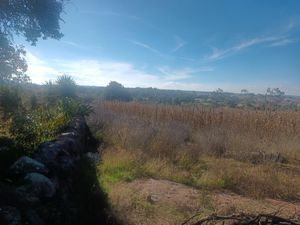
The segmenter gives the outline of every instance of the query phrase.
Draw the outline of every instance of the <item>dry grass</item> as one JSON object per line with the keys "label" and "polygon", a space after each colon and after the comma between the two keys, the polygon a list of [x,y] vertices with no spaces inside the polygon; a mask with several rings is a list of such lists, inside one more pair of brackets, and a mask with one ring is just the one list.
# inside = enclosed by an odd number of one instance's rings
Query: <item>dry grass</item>
{"label": "dry grass", "polygon": [[89,118],[90,125],[104,140],[106,144],[118,150],[106,150],[103,155],[101,169],[103,182],[108,186],[113,183],[144,177],[150,177],[167,179],[186,184],[199,188],[214,189],[228,189],[240,194],[257,198],[268,197],[295,200],[300,200],[300,113],[291,111],[256,111],[224,108],[214,109],[208,109],[195,106],[172,106],[131,103],[104,102],[95,106],[95,114]]}
{"label": "dry grass", "polygon": [[255,165],[230,159],[221,158],[217,159],[209,156],[203,156],[193,161],[185,155],[177,156],[177,161],[168,160],[167,158],[153,158],[146,155],[142,152],[136,151],[130,151],[122,149],[115,149],[107,148],[102,155],[102,162],[99,166],[100,178],[102,184],[109,193],[111,185],[121,182],[132,181],[139,178],[152,178],[169,180],[188,185],[194,187],[209,190],[218,190],[227,189],[239,194],[256,198],[262,198],[266,197],[279,199],[296,200],[300,198],[300,177],[293,174],[292,172],[284,170],[272,164],[260,165]]}

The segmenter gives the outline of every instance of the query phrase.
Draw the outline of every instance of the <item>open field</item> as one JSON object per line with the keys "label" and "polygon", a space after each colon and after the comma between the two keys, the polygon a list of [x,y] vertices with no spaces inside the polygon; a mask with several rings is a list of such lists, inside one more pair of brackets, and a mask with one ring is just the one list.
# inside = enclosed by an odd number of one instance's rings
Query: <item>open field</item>
{"label": "open field", "polygon": [[[133,209],[134,199],[151,211],[154,216],[168,218],[168,213],[173,220],[178,215],[177,222],[197,211],[198,208],[207,208],[208,212],[222,210],[226,211],[230,204],[225,207],[216,206],[215,193],[230,192],[229,199],[233,195],[252,200],[249,207],[242,206],[239,202],[232,206],[235,210],[253,212],[261,202],[268,205],[264,199],[276,199],[287,202],[300,202],[300,116],[298,112],[290,111],[256,111],[224,108],[210,109],[194,106],[176,106],[135,103],[103,102],[95,106],[95,112],[89,119],[89,123],[97,138],[104,141],[102,152],[102,161],[98,167],[100,181],[110,198],[112,204],[121,215],[125,213],[140,214]],[[178,214],[175,206],[174,213],[165,210],[158,210],[159,207],[167,207],[170,211],[172,207],[152,205],[142,193],[141,189],[132,189],[140,179],[151,179],[166,180],[186,185],[201,193],[205,193],[206,198],[190,211],[186,208]],[[193,205],[196,201],[192,200],[189,204]],[[172,198],[176,203],[176,194]],[[136,221],[132,224],[142,224]],[[125,205],[126,201],[131,206]],[[163,214],[158,215],[156,211]]]}

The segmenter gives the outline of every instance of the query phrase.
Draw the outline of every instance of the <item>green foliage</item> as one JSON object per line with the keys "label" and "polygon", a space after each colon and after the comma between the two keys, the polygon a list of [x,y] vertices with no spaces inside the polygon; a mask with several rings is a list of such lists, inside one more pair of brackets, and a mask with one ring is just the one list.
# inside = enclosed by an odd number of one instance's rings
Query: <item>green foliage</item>
{"label": "green foliage", "polygon": [[266,95],[272,96],[281,97],[285,95],[285,92],[280,90],[279,88],[268,88],[266,92]]}
{"label": "green foliage", "polygon": [[64,98],[58,102],[58,107],[61,112],[63,112],[64,116],[69,120],[70,120],[76,116],[88,116],[91,112],[92,114],[93,110],[91,106],[80,102],[79,100],[75,100],[71,98]]}
{"label": "green foliage", "polygon": [[7,137],[0,137],[0,180],[4,178],[7,174],[7,170],[12,163],[20,157],[23,153],[23,152],[19,146],[16,146],[13,140]]}
{"label": "green foliage", "polygon": [[14,87],[6,86],[2,85],[4,86],[0,86],[0,107],[3,112],[4,119],[5,118],[6,118],[14,113],[20,108],[21,104],[21,98],[20,98],[18,90]]}
{"label": "green foliage", "polygon": [[5,83],[12,82],[17,82],[17,83],[30,81],[29,80],[29,78],[25,73],[27,69],[27,65],[24,56],[25,58],[25,50],[21,47],[17,46],[17,47],[13,45],[6,35],[2,34],[0,30],[0,68],[1,68],[0,73],[0,85]]}
{"label": "green foliage", "polygon": [[68,75],[60,75],[62,76],[58,76],[58,77],[55,83],[56,83],[57,87],[57,93],[59,97],[64,98],[64,97],[73,98],[76,96],[76,83],[72,77]]}
{"label": "green foliage", "polygon": [[49,109],[45,109],[41,108],[30,112],[22,112],[15,114],[11,121],[10,128],[10,132],[13,136],[18,144],[22,145],[28,154],[32,153],[40,143],[53,139],[66,125],[68,121],[63,112],[57,108]]}
{"label": "green foliage", "polygon": [[46,93],[45,94],[45,100],[47,103],[47,105],[52,106],[54,105],[57,99],[57,92],[55,84],[51,81],[47,81],[44,86],[45,86]]}
{"label": "green foliage", "polygon": [[1,1],[0,6],[0,50],[1,54],[0,59],[0,83],[13,81],[16,82],[26,82],[30,79],[25,73],[27,69],[27,66],[25,58],[25,51],[22,47],[13,45],[13,39],[14,35],[21,35],[25,37],[27,41],[34,45],[39,38],[47,39],[48,38],[60,39],[62,35],[60,32],[60,18],[63,8],[63,0],[51,0],[35,1],[19,0],[17,1]]}
{"label": "green foliage", "polygon": [[125,87],[121,84],[117,82],[113,81],[112,80],[106,88],[105,87],[104,97],[106,100],[110,100],[127,101],[131,101],[132,99],[132,98],[128,90],[124,88]]}
{"label": "green foliage", "polygon": [[32,94],[34,95],[31,95],[30,100],[30,106],[31,110],[34,110],[38,108],[38,101],[36,95]]}
{"label": "green foliage", "polygon": [[63,128],[67,126],[74,117],[79,116],[88,116],[92,112],[92,108],[88,105],[83,104],[76,100],[69,98],[65,98],[60,100],[56,106],[47,107],[43,107],[33,110],[29,112],[19,112],[15,114],[12,118],[10,126],[10,131],[11,135],[15,138],[18,144],[22,145],[28,154],[32,153],[40,143],[50,140],[55,138],[58,133],[62,131]]}
{"label": "green foliage", "polygon": [[11,36],[15,34],[20,35],[20,34],[27,38],[25,39],[33,44],[37,42],[38,38],[42,38],[45,39],[50,38],[59,39],[63,36],[60,32],[60,25],[59,23],[61,19],[60,15],[61,15],[63,8],[63,0],[49,0],[37,1],[20,0],[16,1],[1,1],[0,8],[0,25],[2,33],[7,34]]}

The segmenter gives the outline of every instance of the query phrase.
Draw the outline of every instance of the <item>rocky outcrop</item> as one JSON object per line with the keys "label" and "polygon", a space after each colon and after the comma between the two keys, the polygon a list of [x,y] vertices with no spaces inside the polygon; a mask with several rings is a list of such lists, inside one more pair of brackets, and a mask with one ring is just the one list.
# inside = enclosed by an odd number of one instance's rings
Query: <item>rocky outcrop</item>
{"label": "rocky outcrop", "polygon": [[22,175],[33,172],[42,173],[44,173],[43,174],[48,172],[48,170],[45,165],[29,157],[25,156],[24,156],[20,158],[10,167],[10,170],[11,174],[16,175]]}
{"label": "rocky outcrop", "polygon": [[[88,152],[92,150],[91,145],[92,137],[84,118],[83,117],[75,119],[71,125],[60,135],[54,140],[41,144],[35,154],[31,157],[23,156],[11,165],[9,172],[11,179],[15,182],[0,183],[0,225],[20,225],[24,224],[33,225],[62,224],[67,225],[76,224],[76,206],[74,199],[73,181],[76,176],[75,171],[77,162]],[[92,154],[89,154],[90,159]]]}

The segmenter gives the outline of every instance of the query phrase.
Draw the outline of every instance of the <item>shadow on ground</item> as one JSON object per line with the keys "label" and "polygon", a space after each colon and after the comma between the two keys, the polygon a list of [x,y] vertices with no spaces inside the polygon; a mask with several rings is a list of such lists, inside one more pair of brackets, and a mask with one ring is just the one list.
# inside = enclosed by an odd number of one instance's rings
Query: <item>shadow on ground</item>
{"label": "shadow on ground", "polygon": [[75,177],[73,183],[73,193],[71,193],[74,198],[74,202],[76,206],[78,215],[76,216],[78,220],[75,224],[82,225],[118,225],[122,225],[114,217],[112,213],[109,205],[107,201],[107,196],[103,191],[98,181],[96,168],[88,159],[84,158],[77,163],[75,173]]}

